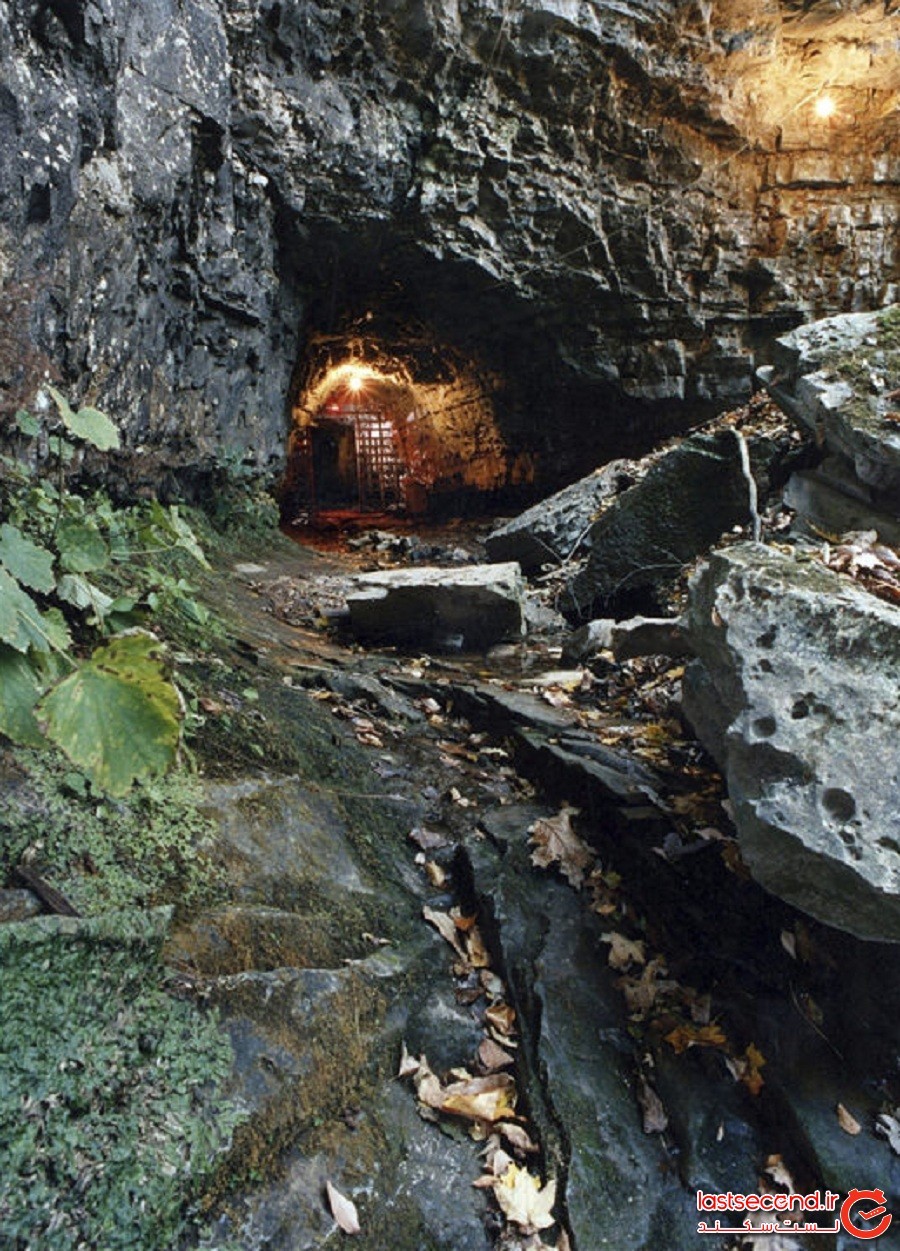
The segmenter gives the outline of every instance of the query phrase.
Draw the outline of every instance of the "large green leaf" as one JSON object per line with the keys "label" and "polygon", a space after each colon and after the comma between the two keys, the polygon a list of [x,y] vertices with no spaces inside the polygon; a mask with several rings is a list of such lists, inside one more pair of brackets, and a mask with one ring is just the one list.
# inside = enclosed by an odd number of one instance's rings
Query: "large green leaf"
{"label": "large green leaf", "polygon": [[17,651],[24,653],[31,647],[44,652],[50,649],[46,630],[40,611],[34,601],[5,568],[0,567],[0,641],[8,644]]}
{"label": "large green leaf", "polygon": [[173,763],[180,738],[180,703],[177,691],[167,678],[160,657],[161,645],[155,637],[141,631],[116,637],[107,645],[97,649],[89,660],[42,698],[37,714],[46,721],[46,733],[95,784],[113,795],[123,795],[135,780],[162,773]]}
{"label": "large green leaf", "polygon": [[35,707],[44,687],[38,675],[23,655],[4,644],[0,644],[0,733],[17,743],[28,746],[41,746],[45,742],[34,714]]}
{"label": "large green leaf", "polygon": [[24,409],[19,409],[14,416],[14,421],[19,431],[27,437],[36,437],[40,432],[41,426],[39,420]]}
{"label": "large green leaf", "polygon": [[39,592],[48,593],[54,589],[55,581],[52,570],[53,555],[48,551],[23,535],[17,527],[7,523],[0,526],[0,561],[13,576],[23,585]]}
{"label": "large green leaf", "polygon": [[92,525],[75,520],[61,522],[57,536],[57,542],[61,565],[70,573],[85,573],[105,568],[109,561],[109,548],[99,531]]}
{"label": "large green leaf", "polygon": [[57,595],[62,601],[82,610],[91,608],[98,620],[102,619],[111,608],[114,602],[112,598],[82,576],[75,574],[66,574],[60,578],[57,589]]}
{"label": "large green leaf", "polygon": [[48,385],[46,389],[54,400],[61,419],[71,435],[91,444],[102,451],[120,448],[120,440],[117,428],[107,415],[92,407],[84,407],[74,412],[66,400],[58,390]]}

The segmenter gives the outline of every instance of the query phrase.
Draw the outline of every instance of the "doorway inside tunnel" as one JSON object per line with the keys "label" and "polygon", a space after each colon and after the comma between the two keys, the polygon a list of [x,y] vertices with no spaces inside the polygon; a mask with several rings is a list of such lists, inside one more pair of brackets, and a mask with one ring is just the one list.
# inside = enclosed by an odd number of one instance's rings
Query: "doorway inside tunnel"
{"label": "doorway inside tunnel", "polygon": [[417,518],[489,509],[510,483],[531,481],[531,464],[511,453],[499,430],[495,408],[499,380],[446,353],[424,352],[416,345],[328,338],[325,352],[313,353],[293,404],[286,479],[282,495],[284,521],[290,527],[353,528],[358,517],[372,519],[379,514]]}

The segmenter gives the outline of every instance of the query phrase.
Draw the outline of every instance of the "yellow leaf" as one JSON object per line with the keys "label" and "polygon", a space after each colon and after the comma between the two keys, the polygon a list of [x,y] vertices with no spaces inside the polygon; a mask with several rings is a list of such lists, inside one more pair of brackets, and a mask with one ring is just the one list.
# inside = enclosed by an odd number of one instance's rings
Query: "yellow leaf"
{"label": "yellow leaf", "polygon": [[508,1220],[526,1230],[537,1230],[549,1228],[555,1223],[551,1213],[556,1197],[556,1181],[551,1181],[543,1188],[539,1179],[512,1163],[505,1174],[495,1182],[494,1191],[498,1204]]}
{"label": "yellow leaf", "polygon": [[726,1036],[718,1025],[714,1023],[703,1026],[695,1026],[683,1024],[678,1026],[665,1036],[665,1041],[669,1043],[678,1055],[693,1046],[704,1046],[723,1047],[727,1045]]}
{"label": "yellow leaf", "polygon": [[513,1115],[515,1111],[516,1089],[514,1079],[506,1074],[499,1073],[452,1083],[444,1089],[440,1107],[441,1111],[477,1121],[494,1122]]}

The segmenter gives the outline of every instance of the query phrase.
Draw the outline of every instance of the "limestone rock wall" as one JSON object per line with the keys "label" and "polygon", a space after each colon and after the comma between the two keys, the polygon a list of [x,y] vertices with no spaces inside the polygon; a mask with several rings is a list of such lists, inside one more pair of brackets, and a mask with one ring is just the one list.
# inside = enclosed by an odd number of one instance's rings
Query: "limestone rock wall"
{"label": "limestone rock wall", "polygon": [[[4,409],[30,397],[45,368],[120,417],[131,449],[155,449],[175,466],[196,463],[223,449],[251,449],[262,462],[278,463],[286,441],[292,377],[307,337],[368,315],[373,335],[414,324],[510,380],[504,435],[559,476],[685,423],[705,405],[725,405],[749,390],[753,355],[777,332],[808,316],[885,304],[897,294],[899,14],[880,1],[672,0],[386,0],[382,3],[251,0],[14,0],[0,7],[0,396]],[[816,120],[811,103],[825,89],[834,95],[835,116]]]}

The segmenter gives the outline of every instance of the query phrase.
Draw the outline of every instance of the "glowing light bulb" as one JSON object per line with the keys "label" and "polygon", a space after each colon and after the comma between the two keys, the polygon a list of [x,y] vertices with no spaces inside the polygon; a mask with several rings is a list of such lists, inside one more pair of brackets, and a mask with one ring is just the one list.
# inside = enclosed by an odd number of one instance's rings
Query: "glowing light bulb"
{"label": "glowing light bulb", "polygon": [[347,382],[348,389],[356,394],[362,389],[364,382],[364,377],[361,371],[355,369],[350,371]]}
{"label": "glowing light bulb", "polygon": [[833,97],[828,94],[822,94],[816,100],[814,106],[814,110],[816,117],[822,120],[826,120],[833,116],[836,110],[836,105]]}

